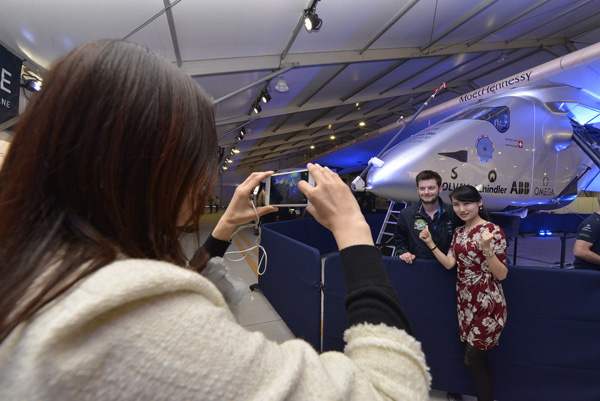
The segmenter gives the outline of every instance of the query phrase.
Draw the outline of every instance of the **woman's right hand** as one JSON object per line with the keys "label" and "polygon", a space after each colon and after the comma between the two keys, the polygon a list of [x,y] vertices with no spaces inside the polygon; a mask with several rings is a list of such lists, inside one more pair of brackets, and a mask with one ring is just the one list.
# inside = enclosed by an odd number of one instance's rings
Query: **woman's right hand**
{"label": "woman's right hand", "polygon": [[419,237],[424,243],[430,247],[432,247],[431,246],[433,242],[431,236],[431,234],[428,229],[428,228],[427,224],[424,229],[419,233]]}
{"label": "woman's right hand", "polygon": [[298,187],[306,196],[310,203],[307,207],[307,211],[321,224],[332,232],[340,249],[355,245],[364,244],[373,245],[373,241],[370,228],[361,212],[357,202],[350,189],[341,179],[338,174],[332,172],[329,168],[309,163],[307,167],[316,182],[314,187],[305,181],[300,181]]}

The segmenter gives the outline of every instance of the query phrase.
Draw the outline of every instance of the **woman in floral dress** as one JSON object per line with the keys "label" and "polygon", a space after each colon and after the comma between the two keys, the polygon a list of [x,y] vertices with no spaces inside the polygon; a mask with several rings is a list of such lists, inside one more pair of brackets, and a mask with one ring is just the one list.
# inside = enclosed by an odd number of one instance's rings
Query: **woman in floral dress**
{"label": "woman in floral dress", "polygon": [[445,256],[436,246],[427,227],[420,233],[420,237],[432,250],[434,255],[446,269],[451,269],[457,264],[457,304],[460,338],[466,344],[464,361],[476,385],[478,401],[493,401],[493,391],[491,375],[487,362],[489,350],[498,344],[501,332],[505,325],[507,315],[506,302],[500,281],[507,277],[508,270],[506,264],[506,241],[504,233],[500,227],[488,221],[488,215],[483,209],[483,201],[477,189],[469,184],[458,188],[450,194],[454,212],[465,223],[455,230],[449,252]]}

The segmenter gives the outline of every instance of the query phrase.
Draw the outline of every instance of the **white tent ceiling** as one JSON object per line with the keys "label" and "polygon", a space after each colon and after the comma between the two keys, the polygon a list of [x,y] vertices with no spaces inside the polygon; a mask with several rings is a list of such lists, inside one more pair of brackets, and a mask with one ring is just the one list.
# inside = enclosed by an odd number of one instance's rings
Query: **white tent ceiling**
{"label": "white tent ceiling", "polygon": [[[312,0],[268,0],[260,2],[243,1],[161,0],[92,1],[78,0],[20,0],[3,3],[0,18],[0,43],[25,60],[25,65],[43,73],[55,59],[75,46],[90,40],[106,37],[124,38],[144,45],[176,64],[195,78],[214,98],[220,146],[228,150],[234,145],[242,152],[231,156],[230,170],[260,170],[265,163],[276,161],[280,168],[292,166],[396,121],[399,117],[411,114],[444,81],[450,89],[435,99],[436,104],[513,74],[600,41],[600,0],[370,0],[320,0],[315,9],[324,23],[318,32],[307,32],[302,25],[303,10],[312,5]],[[272,98],[258,115],[250,110],[263,89],[269,89]],[[287,93],[275,92],[274,86],[281,72],[291,88]],[[243,141],[236,143],[236,137],[243,126],[248,132]],[[357,126],[363,120],[366,127]]]}

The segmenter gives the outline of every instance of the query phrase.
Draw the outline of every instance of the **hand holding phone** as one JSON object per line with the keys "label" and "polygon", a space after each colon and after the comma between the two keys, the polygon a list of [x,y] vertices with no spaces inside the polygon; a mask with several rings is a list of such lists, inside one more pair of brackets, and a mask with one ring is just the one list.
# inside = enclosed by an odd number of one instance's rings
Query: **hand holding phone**
{"label": "hand holding phone", "polygon": [[265,205],[288,207],[306,207],[309,203],[307,198],[298,187],[298,183],[303,180],[314,186],[314,179],[307,169],[300,169],[290,171],[275,173],[267,179],[265,189]]}
{"label": "hand holding phone", "polygon": [[270,171],[266,172],[254,172],[241,184],[237,187],[231,200],[223,215],[219,220],[212,234],[214,238],[227,241],[234,230],[238,225],[248,223],[256,218],[256,212],[260,216],[269,213],[277,211],[277,208],[273,206],[258,206],[255,211],[250,202],[250,197],[254,190],[263,180],[267,179],[273,173]]}
{"label": "hand holding phone", "polygon": [[373,240],[370,228],[361,212],[358,204],[348,185],[345,184],[339,176],[328,168],[309,163],[307,167],[314,178],[315,186],[311,186],[304,182],[300,182],[300,188],[310,201],[307,210],[317,221],[332,232],[340,249],[350,246],[362,244],[373,245]]}

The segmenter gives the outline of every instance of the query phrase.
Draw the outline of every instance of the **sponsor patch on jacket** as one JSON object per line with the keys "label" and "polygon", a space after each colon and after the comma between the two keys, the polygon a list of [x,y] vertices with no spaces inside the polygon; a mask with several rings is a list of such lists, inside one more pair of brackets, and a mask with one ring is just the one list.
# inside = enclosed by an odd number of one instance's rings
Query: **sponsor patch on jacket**
{"label": "sponsor patch on jacket", "polygon": [[420,231],[424,230],[427,225],[427,223],[425,220],[421,219],[418,219],[414,221],[414,229]]}

